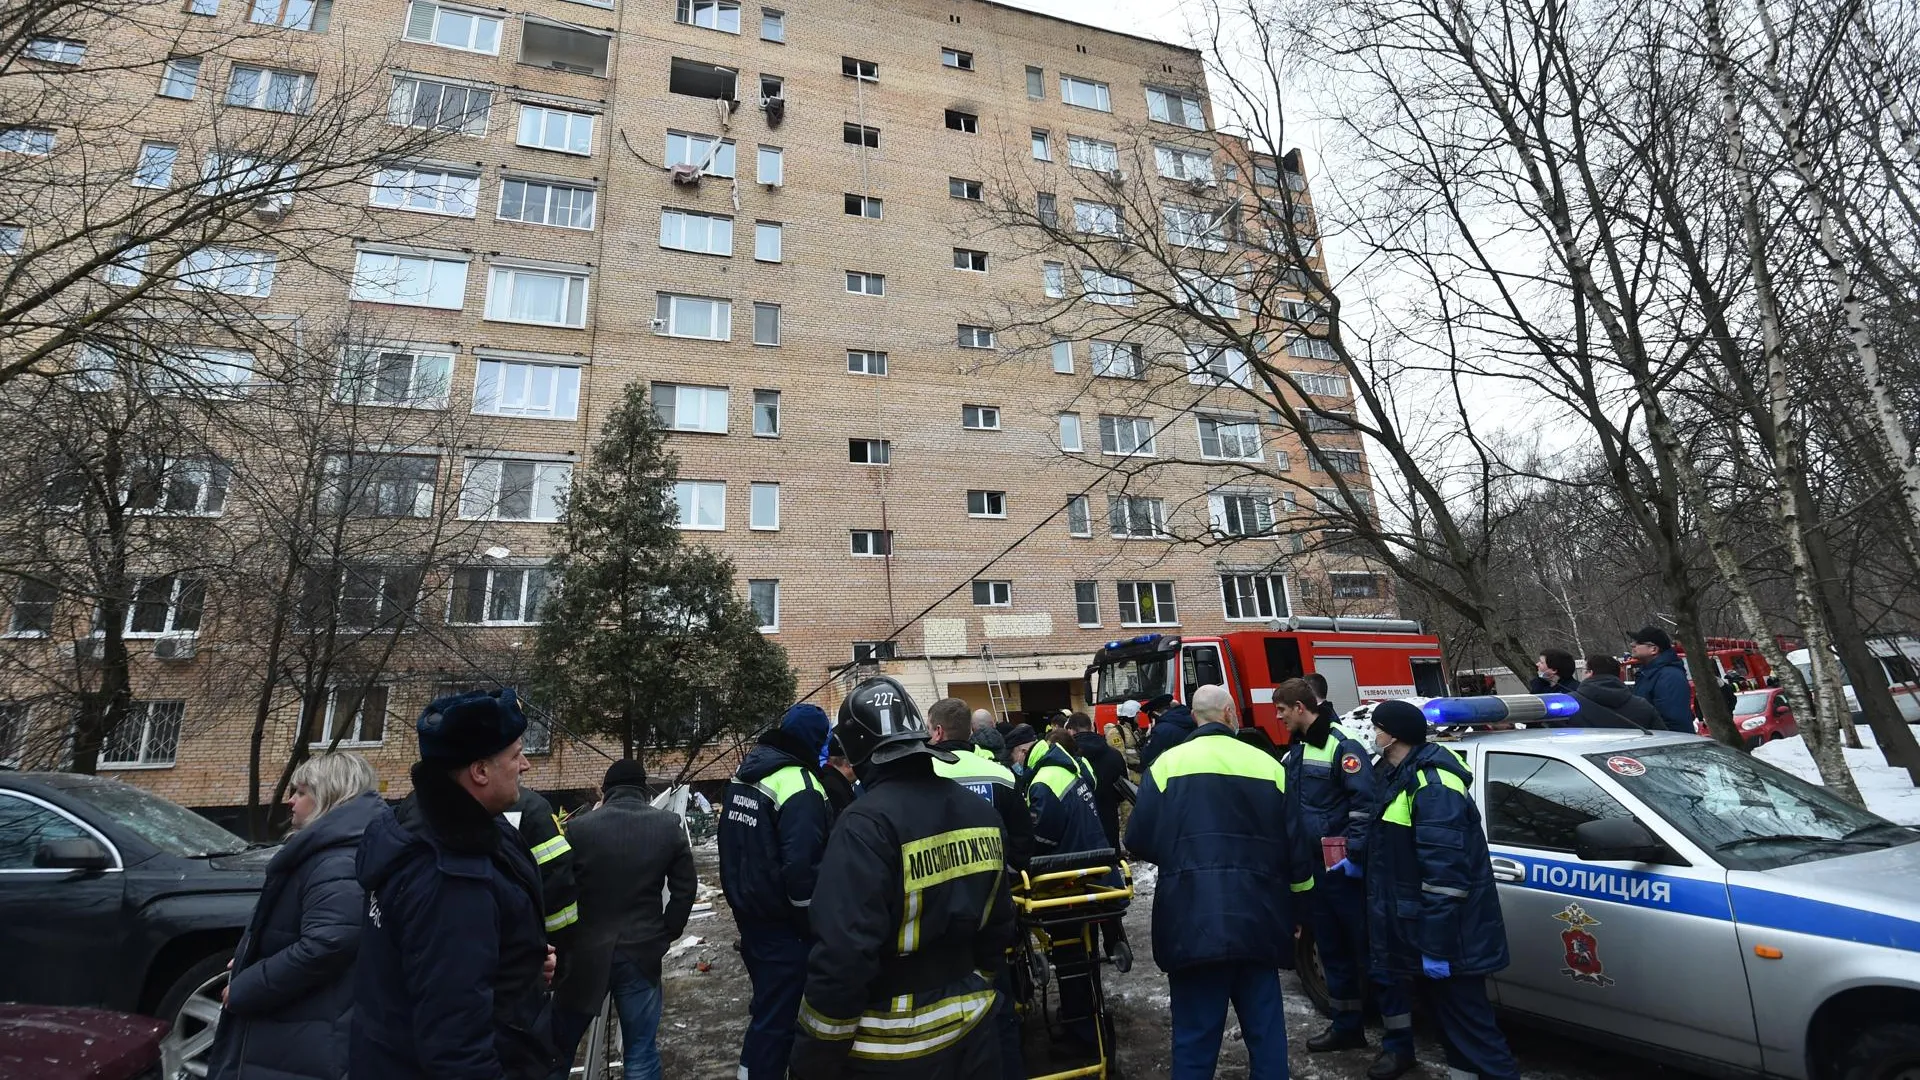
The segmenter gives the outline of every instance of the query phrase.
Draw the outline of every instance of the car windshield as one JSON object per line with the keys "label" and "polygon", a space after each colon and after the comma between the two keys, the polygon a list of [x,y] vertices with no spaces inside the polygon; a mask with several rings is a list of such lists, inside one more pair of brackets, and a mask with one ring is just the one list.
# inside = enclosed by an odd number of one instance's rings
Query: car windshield
{"label": "car windshield", "polygon": [[1596,765],[1611,772],[1622,787],[1636,795],[1724,865],[1732,869],[1765,870],[1795,862],[1851,854],[1920,840],[1920,835],[1847,803],[1822,789],[1719,743],[1699,741],[1636,749],[1629,758],[1617,753],[1587,755]]}
{"label": "car windshield", "polygon": [[1096,704],[1116,703],[1130,700],[1143,701],[1169,692],[1170,653],[1160,652],[1152,655],[1106,663],[1097,668]]}
{"label": "car windshield", "polygon": [[1733,709],[1734,715],[1745,715],[1763,713],[1768,707],[1768,702],[1771,694],[1765,691],[1740,693],[1737,697]]}
{"label": "car windshield", "polygon": [[65,793],[88,803],[116,822],[163,851],[181,857],[234,854],[246,849],[247,843],[237,836],[186,808],[130,785],[117,782],[94,782],[65,787]]}

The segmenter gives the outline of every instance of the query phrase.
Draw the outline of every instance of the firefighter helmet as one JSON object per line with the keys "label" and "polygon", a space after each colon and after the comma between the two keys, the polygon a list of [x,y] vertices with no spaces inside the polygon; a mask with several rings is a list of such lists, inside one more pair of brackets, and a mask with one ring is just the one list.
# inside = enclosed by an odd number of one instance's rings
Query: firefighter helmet
{"label": "firefighter helmet", "polygon": [[863,680],[850,691],[841,704],[834,733],[844,748],[849,762],[856,766],[885,763],[919,752],[930,751],[931,732],[918,707],[898,681],[888,676],[875,676]]}

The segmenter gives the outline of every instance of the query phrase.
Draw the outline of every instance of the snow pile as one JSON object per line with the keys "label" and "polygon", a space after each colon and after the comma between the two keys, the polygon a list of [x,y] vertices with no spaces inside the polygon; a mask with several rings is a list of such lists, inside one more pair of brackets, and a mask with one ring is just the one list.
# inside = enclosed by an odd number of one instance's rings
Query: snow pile
{"label": "snow pile", "polygon": [[1151,863],[1131,862],[1130,867],[1133,880],[1134,894],[1136,898],[1152,897],[1157,883],[1158,867]]}
{"label": "snow pile", "polygon": [[[1887,766],[1869,729],[1862,724],[1857,730],[1864,750],[1842,749],[1868,810],[1899,824],[1920,826],[1920,791],[1911,784],[1905,771]],[[1755,756],[1814,784],[1822,783],[1803,737],[1795,736],[1770,742],[1754,752]]]}

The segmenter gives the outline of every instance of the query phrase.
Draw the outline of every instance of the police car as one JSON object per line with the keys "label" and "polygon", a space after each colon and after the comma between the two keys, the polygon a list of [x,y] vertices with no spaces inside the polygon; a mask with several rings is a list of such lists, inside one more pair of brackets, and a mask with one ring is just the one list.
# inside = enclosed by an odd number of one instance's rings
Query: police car
{"label": "police car", "polygon": [[[1920,831],[1898,826],[1765,763],[1707,739],[1666,732],[1553,728],[1441,734],[1472,768],[1510,945],[1511,966],[1488,980],[1500,1008],[1550,1028],[1703,1072],[1816,1080],[1917,1080],[1920,1076]],[[1436,723],[1485,723],[1493,710],[1524,720],[1572,698],[1523,696],[1434,700],[1422,706]],[[1301,970],[1309,992],[1325,1008],[1324,991],[1310,957]]]}

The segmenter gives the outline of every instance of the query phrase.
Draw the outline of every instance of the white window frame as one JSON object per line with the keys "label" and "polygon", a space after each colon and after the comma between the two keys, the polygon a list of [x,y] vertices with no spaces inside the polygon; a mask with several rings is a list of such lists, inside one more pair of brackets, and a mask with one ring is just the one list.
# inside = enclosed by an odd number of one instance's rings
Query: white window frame
{"label": "white window frame", "polygon": [[[489,267],[488,286],[483,318],[489,321],[578,329],[586,328],[590,296],[590,274],[580,271],[497,263]],[[560,310],[550,318],[541,313],[514,313],[516,291],[523,286],[543,279],[558,282]]]}
{"label": "white window frame", "polygon": [[995,348],[995,336],[992,328],[968,324],[960,324],[957,328],[957,343],[960,348],[984,350],[991,350]]}
{"label": "white window frame", "polygon": [[[504,29],[504,19],[496,15],[454,5],[435,3],[430,0],[411,0],[403,26],[402,40],[459,51],[495,56],[499,55]],[[442,38],[443,17],[449,15],[469,20],[464,43]],[[492,30],[491,47],[484,47],[481,30],[489,25]],[[420,26],[421,12],[428,9],[424,26]]]}
{"label": "white window frame", "polygon": [[1074,199],[1074,226],[1076,231],[1091,235],[1099,235],[1118,238],[1124,235],[1120,209],[1114,205],[1095,201]]}
{"label": "white window frame", "polygon": [[[433,254],[362,249],[357,254],[355,273],[349,299],[359,302],[434,308],[444,310],[459,310],[463,309],[470,265],[469,260]],[[373,279],[367,264],[371,261],[392,260],[396,287],[402,281],[401,270],[410,267],[427,283],[426,291],[419,293],[401,293],[397,289],[383,291],[384,295],[367,295],[368,285]],[[434,290],[433,279],[441,273],[453,275],[455,267],[458,275],[458,291],[454,303],[433,303]],[[407,298],[418,295],[421,299]]]}
{"label": "white window frame", "polygon": [[1011,581],[1002,579],[976,579],[971,582],[971,598],[974,607],[1011,607]]}
{"label": "white window frame", "polygon": [[[780,520],[780,501],[781,485],[776,482],[751,482],[749,486],[749,531],[779,531],[781,527]],[[771,517],[770,522],[761,510],[768,508],[763,504],[763,496],[771,499]]]}
{"label": "white window frame", "polygon": [[[131,183],[133,187],[164,190],[172,187],[174,174],[179,158],[179,148],[177,144],[157,141],[147,141],[142,143],[131,178]],[[158,156],[155,152],[163,153],[166,159],[164,170],[158,169],[149,159]]]}
{"label": "white window frame", "polygon": [[1083,451],[1083,429],[1080,414],[1071,412],[1058,413],[1060,449],[1065,452],[1079,453]]}
{"label": "white window frame", "polygon": [[[761,438],[779,438],[781,433],[780,426],[780,390],[762,389],[754,389],[752,401],[753,410],[752,435]],[[770,420],[770,430],[761,430],[760,420],[764,416]]]}
{"label": "white window frame", "polygon": [[1088,302],[1111,306],[1134,306],[1137,302],[1133,279],[1122,275],[1110,273],[1096,267],[1080,267],[1080,278],[1083,295]]}
{"label": "white window frame", "polygon": [[[594,133],[598,118],[596,114],[544,105],[522,102],[516,128],[516,145],[578,156],[591,156],[593,152]],[[561,139],[556,143],[548,141],[556,120],[560,126]],[[585,130],[584,139],[579,134],[583,126]],[[530,123],[534,132],[529,135]]]}
{"label": "white window frame", "polygon": [[[452,353],[404,346],[352,345],[343,349],[341,369],[335,392],[335,400],[363,406],[426,409],[444,409],[448,404],[454,358]],[[389,357],[408,357],[407,389],[403,399],[383,400],[380,391],[380,363]],[[355,371],[356,365],[365,370]]]}
{"label": "white window frame", "polygon": [[[308,742],[311,747],[337,746],[343,748],[382,746],[391,717],[392,686],[385,684],[355,684],[334,684],[327,687],[325,709],[318,738]],[[336,744],[334,738],[339,709],[343,695],[359,694],[351,719],[352,737],[342,736]],[[363,739],[367,710],[367,700],[374,692],[378,692],[381,724],[381,739]]]}
{"label": "white window frame", "polygon": [[[874,558],[890,558],[892,554],[892,530],[864,529],[850,530],[850,555],[855,557]],[[876,544],[885,547],[884,551],[873,550]],[[864,538],[866,550],[860,550]]]}
{"label": "white window frame", "polygon": [[730,179],[734,178],[737,170],[737,146],[734,140],[699,133],[670,130],[666,133],[665,165],[669,167],[679,164],[704,167],[704,174]]}
{"label": "white window frame", "polygon": [[1195,148],[1164,144],[1154,144],[1156,170],[1161,177],[1191,183],[1197,183],[1210,187],[1217,184],[1213,160],[1209,153]]}
{"label": "white window frame", "polygon": [[784,185],[784,148],[763,145],[757,145],[755,180],[764,185],[776,187]]}
{"label": "white window frame", "polygon": [[[1102,625],[1098,592],[1099,581],[1095,580],[1075,580],[1073,584],[1077,626],[1084,628],[1096,628]],[[1092,605],[1093,620],[1089,622],[1084,617],[1085,612],[1083,606],[1086,602]],[[1083,602],[1082,591],[1088,593],[1088,599]]]}
{"label": "white window frame", "polygon": [[[781,343],[781,323],[782,305],[757,301],[752,303],[752,343],[757,346],[778,347]],[[762,331],[762,315],[768,316],[771,333],[763,338]]]}
{"label": "white window frame", "polygon": [[[1223,618],[1230,622],[1262,622],[1285,618],[1291,613],[1292,607],[1287,575],[1255,572],[1237,573],[1219,573]],[[1254,605],[1253,613],[1248,613],[1245,604],[1250,599]],[[1263,614],[1259,609],[1263,602],[1268,610]]]}
{"label": "white window frame", "polygon": [[1303,394],[1314,396],[1345,399],[1351,396],[1350,382],[1346,376],[1333,373],[1289,372],[1290,375]]}
{"label": "white window frame", "polygon": [[785,19],[786,13],[782,10],[763,7],[759,33],[760,40],[776,43],[785,44]]}
{"label": "white window frame", "polygon": [[1206,131],[1204,104],[1199,98],[1180,91],[1148,86],[1145,90],[1149,119],[1197,131]]}
{"label": "white window frame", "polygon": [[[967,493],[967,516],[971,518],[986,519],[1003,519],[1007,518],[1007,493],[1001,490],[979,489],[969,489]],[[997,504],[998,512],[994,511]]]}
{"label": "white window frame", "polygon": [[769,221],[756,221],[754,227],[754,261],[778,264],[783,261],[784,236],[782,223]]}
{"label": "white window frame", "polygon": [[667,249],[730,257],[733,253],[733,217],[668,207],[661,211],[659,246]]}
{"label": "white window frame", "polygon": [[254,0],[249,10],[249,21],[257,25],[274,26],[285,29],[325,33],[330,25],[332,0]]}
{"label": "white window frame", "polygon": [[993,406],[962,404],[962,425],[964,430],[996,431],[1001,430],[1001,417],[999,407]]}
{"label": "white window frame", "polygon": [[884,200],[878,197],[856,193],[845,193],[843,197],[843,209],[846,200],[854,200],[857,210],[846,210],[847,216],[857,216],[867,220],[884,220]]}
{"label": "white window frame", "polygon": [[1288,355],[1295,357],[1337,362],[1338,357],[1331,343],[1325,338],[1306,335],[1288,336],[1286,348]]}
{"label": "white window frame", "polygon": [[676,528],[686,531],[725,531],[726,485],[724,481],[695,480],[682,479],[675,482],[672,493],[677,513]]}
{"label": "white window frame", "polygon": [[1109,531],[1112,538],[1124,540],[1162,540],[1167,538],[1165,501],[1162,497],[1131,495],[1116,493],[1109,495],[1108,516]]}
{"label": "white window frame", "polygon": [[738,35],[740,31],[741,15],[741,4],[736,0],[677,0],[675,19],[678,24]]}
{"label": "white window frame", "polygon": [[851,350],[846,350],[847,364],[847,372],[851,374],[874,377],[886,377],[889,373],[890,368],[889,353],[881,350]]}
{"label": "white window frame", "polygon": [[973,52],[942,46],[941,51],[941,60],[944,67],[958,70],[969,71],[975,70],[974,61],[974,56]]}
{"label": "white window frame", "polygon": [[[1227,417],[1202,413],[1195,416],[1197,439],[1201,448],[1201,457],[1205,460],[1228,461],[1262,461],[1264,457],[1264,445],[1257,421],[1243,417]],[[1225,440],[1221,438],[1220,430],[1224,427],[1251,429],[1252,453],[1227,454]],[[1206,450],[1208,429],[1211,424],[1213,430],[1216,452],[1210,453]],[[1234,438],[1237,444],[1245,446],[1246,432],[1236,432]]]}
{"label": "white window frame", "polygon": [[254,355],[248,351],[202,346],[169,349],[162,364],[156,365],[147,373],[147,385],[156,393],[169,396],[194,396],[229,397],[240,396],[253,381]]}
{"label": "white window frame", "polygon": [[158,96],[179,100],[192,100],[197,94],[197,85],[203,69],[202,61],[196,57],[171,57],[164,62]]}
{"label": "white window frame", "polygon": [[[873,438],[849,439],[849,463],[865,465],[871,467],[891,467],[891,441],[887,439]],[[866,460],[854,460],[851,449],[856,445],[863,445],[866,449]]]}
{"label": "white window frame", "polygon": [[[425,519],[432,516],[438,492],[440,465],[438,458],[430,455],[369,452],[328,454],[323,460],[323,476],[317,501],[322,515],[350,519]],[[429,465],[424,471],[418,467],[422,461]]]}
{"label": "white window frame", "polygon": [[[445,216],[470,218],[476,216],[480,182],[479,174],[436,167],[412,165],[395,165],[378,170],[370,187],[369,204],[376,207]],[[420,198],[424,193],[427,197],[423,203]]]}
{"label": "white window frame", "polygon": [[771,621],[762,619],[758,628],[762,633],[779,633],[780,579],[775,578],[748,579],[748,594],[749,608],[757,617],[760,613],[754,602],[753,593],[755,586],[771,586]]}
{"label": "white window frame", "polygon": [[[851,294],[878,297],[885,296],[885,281],[886,275],[862,271],[846,270],[847,292]],[[857,283],[862,288],[854,288]]]}
{"label": "white window frame", "polygon": [[[663,292],[656,294],[656,316],[665,323],[657,332],[665,336],[704,340],[731,341],[731,301],[723,298],[708,297]],[[695,332],[692,309],[698,306],[706,306],[705,332]],[[657,314],[664,309],[665,315]],[[688,310],[682,314],[683,306]]]}
{"label": "white window frame", "polygon": [[[1173,581],[1168,580],[1116,581],[1116,588],[1120,625],[1125,627],[1180,626]],[[1147,621],[1141,618],[1139,600],[1141,586],[1150,589],[1154,621]],[[1131,621],[1127,618],[1128,608],[1132,608],[1134,617]]]}
{"label": "white window frame", "polygon": [[[142,243],[125,249],[102,268],[102,279],[106,284],[119,287],[131,287],[140,285],[146,277],[151,244]],[[18,229],[18,225],[8,227]]]}
{"label": "white window frame", "polygon": [[[725,434],[729,431],[730,388],[719,386],[654,382],[649,389],[649,398],[659,418],[661,393],[671,391],[672,421],[660,418],[662,426],[672,431],[714,434]],[[684,423],[690,416],[693,423]]]}
{"label": "white window frame", "polygon": [[1072,375],[1075,369],[1072,341],[1065,339],[1057,339],[1050,343],[1049,349],[1052,371],[1057,374]]}
{"label": "white window frame", "polygon": [[271,252],[225,246],[208,246],[188,252],[177,265],[175,290],[213,292],[225,295],[261,298],[270,296],[277,269],[277,255]]}
{"label": "white window frame", "polygon": [[1199,342],[1187,342],[1188,382],[1202,386],[1251,386],[1252,366],[1244,354],[1233,348]]}
{"label": "white window frame", "polygon": [[[127,603],[122,626],[122,637],[131,640],[152,640],[163,636],[198,634],[200,624],[205,618],[206,579],[177,574],[134,577],[131,597]],[[165,603],[162,628],[155,630],[134,630],[134,621],[141,605],[139,595],[144,587],[151,582],[167,582],[168,594]],[[181,601],[188,590],[199,589],[200,611],[195,615],[193,627],[183,628],[178,626]],[[101,630],[95,629],[94,635],[99,637]]]}
{"label": "white window frame", "polygon": [[1043,273],[1043,295],[1050,299],[1064,299],[1067,295],[1064,263],[1048,261],[1042,263]]}
{"label": "white window frame", "polygon": [[[488,88],[412,74],[396,74],[388,108],[388,120],[395,125],[428,130],[442,130],[477,137],[484,137],[489,129],[495,92]],[[422,124],[415,122],[415,109],[423,87],[436,87],[434,93],[439,97],[433,122]],[[451,116],[443,115],[446,95],[459,91],[464,109]],[[475,100],[485,102],[481,108],[473,109]],[[458,118],[459,124],[448,123]]]}
{"label": "white window frame", "polygon": [[[1155,425],[1150,418],[1102,414],[1100,418],[1100,427],[1102,454],[1112,456],[1156,456]],[[1121,449],[1121,426],[1124,422],[1135,446],[1131,449]],[[1115,449],[1107,449],[1110,432]],[[1143,431],[1146,438],[1141,439]]]}
{"label": "white window frame", "polygon": [[[233,64],[229,70],[229,80],[222,99],[225,105],[293,115],[304,115],[312,109],[316,77],[313,73],[248,64]],[[242,72],[253,72],[255,84],[251,93],[236,99],[237,81]],[[282,93],[276,96],[275,89],[276,83],[282,84]],[[285,97],[285,91],[291,89],[293,97]],[[275,107],[281,103],[288,107]],[[291,87],[283,85],[290,81]]]}
{"label": "white window frame", "polygon": [[81,63],[86,54],[86,42],[45,36],[36,36],[29,39],[20,54],[22,58],[41,62],[66,66],[75,66]]}
{"label": "white window frame", "polygon": [[1142,379],[1146,372],[1144,350],[1138,343],[1095,339],[1089,344],[1090,372],[1097,377],[1128,379]]}
{"label": "white window frame", "polygon": [[[114,741],[112,732],[107,733],[101,742],[97,766],[103,770],[125,770],[171,768],[176,764],[180,737],[184,728],[185,702],[181,700],[135,700],[130,702],[121,723],[139,722],[141,729],[138,757],[130,759],[108,757],[108,752]],[[173,728],[173,754],[164,758],[158,755],[156,742],[169,723]],[[170,715],[156,717],[163,709]]]}
{"label": "white window frame", "polygon": [[[459,510],[461,519],[530,522],[554,522],[560,519],[560,508],[570,488],[573,466],[570,462],[506,457],[466,458],[459,498]],[[531,467],[532,474],[528,491],[528,514],[524,517],[502,515],[502,486],[508,467]],[[543,513],[543,502],[549,509]]]}
{"label": "white window frame", "polygon": [[[449,591],[446,621],[449,626],[524,626],[538,624],[539,609],[544,603],[551,583],[546,566],[531,565],[527,566],[464,566],[456,568]],[[478,574],[483,576],[483,585],[480,591],[481,618],[473,621],[457,617],[457,607],[463,592],[461,576]],[[518,575],[515,606],[519,618],[499,619],[493,617],[495,597],[501,593],[500,576],[506,574]],[[535,603],[529,604],[529,595],[535,596]],[[535,590],[534,585],[537,580],[539,588]]]}
{"label": "white window frame", "polygon": [[[129,491],[128,510],[138,514],[159,516],[212,518],[221,516],[231,487],[231,468],[226,462],[207,457],[191,458],[163,458],[159,476],[150,478],[158,487],[154,506],[135,507]],[[173,497],[175,493],[174,479],[183,476],[189,478],[192,484],[191,505],[175,505]],[[218,492],[217,506],[213,497]]]}
{"label": "white window frame", "polygon": [[[952,249],[953,253],[953,268],[964,272],[987,273],[989,268],[989,253],[981,250],[956,247]],[[962,262],[968,264],[963,266]]]}
{"label": "white window frame", "polygon": [[1117,145],[1108,141],[1079,136],[1068,136],[1068,163],[1070,168],[1086,169],[1107,174],[1117,173],[1120,169]]}
{"label": "white window frame", "polygon": [[[586,184],[568,183],[545,179],[510,175],[502,178],[496,208],[496,219],[540,226],[585,231],[594,230],[597,214],[597,188]],[[520,216],[510,216],[507,211],[509,191],[517,186],[520,193]],[[539,217],[529,216],[529,210],[538,206]],[[574,220],[581,214],[584,205],[585,223]],[[536,191],[540,192],[539,199],[534,197]],[[568,220],[561,220],[563,212]],[[560,205],[564,198],[565,208]]]}
{"label": "white window frame", "polygon": [[1091,522],[1091,509],[1089,496],[1082,494],[1068,497],[1066,511],[1069,536],[1077,538],[1091,538],[1093,534]]}
{"label": "white window frame", "polygon": [[1052,162],[1051,149],[1051,134],[1048,129],[1031,129],[1031,145],[1033,160],[1047,162]]}
{"label": "white window frame", "polygon": [[1110,88],[1106,82],[1061,73],[1059,77],[1059,90],[1061,103],[1074,107],[1108,113],[1112,112]]}
{"label": "white window frame", "polygon": [[1209,528],[1217,536],[1256,539],[1275,538],[1275,508],[1271,492],[1258,489],[1223,489],[1208,494]]}
{"label": "white window frame", "polygon": [[477,360],[471,413],[543,420],[572,421],[577,419],[582,375],[579,365],[550,363],[526,360],[483,357]]}

